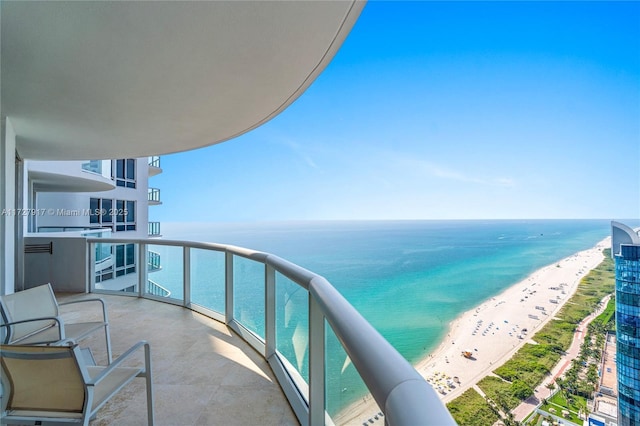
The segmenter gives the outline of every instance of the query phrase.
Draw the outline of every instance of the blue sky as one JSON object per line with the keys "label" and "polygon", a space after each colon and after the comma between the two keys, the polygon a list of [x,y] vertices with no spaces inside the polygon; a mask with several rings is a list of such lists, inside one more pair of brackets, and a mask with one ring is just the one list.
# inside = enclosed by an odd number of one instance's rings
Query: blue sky
{"label": "blue sky", "polygon": [[267,124],[233,140],[199,150],[162,156],[163,173],[149,182],[162,190],[163,206],[150,208],[150,220],[232,222],[286,220],[386,219],[640,218],[640,3],[468,2],[370,2],[333,61],[313,84],[294,104]]}

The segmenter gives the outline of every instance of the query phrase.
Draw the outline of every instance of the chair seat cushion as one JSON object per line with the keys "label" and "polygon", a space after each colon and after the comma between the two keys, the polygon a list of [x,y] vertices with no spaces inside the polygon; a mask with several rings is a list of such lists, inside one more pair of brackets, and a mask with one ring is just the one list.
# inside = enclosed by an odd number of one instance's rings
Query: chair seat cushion
{"label": "chair seat cushion", "polygon": [[[115,393],[121,388],[135,378],[138,374],[143,372],[144,368],[124,367],[119,367],[114,369],[100,382],[95,386],[94,393],[94,399],[91,411],[94,411],[110,398]],[[99,375],[106,367],[96,366],[87,367],[87,370],[92,379]]]}

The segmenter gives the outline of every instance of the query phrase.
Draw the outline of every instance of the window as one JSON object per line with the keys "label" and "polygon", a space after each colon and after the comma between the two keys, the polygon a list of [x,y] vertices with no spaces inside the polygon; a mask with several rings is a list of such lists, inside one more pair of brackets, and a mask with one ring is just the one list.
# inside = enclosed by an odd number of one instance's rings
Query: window
{"label": "window", "polygon": [[135,220],[135,201],[126,201],[126,216],[127,230],[134,230],[136,229]]}
{"label": "window", "polygon": [[107,223],[109,224],[113,222],[112,213],[113,215],[113,200],[109,199],[102,199],[102,217],[101,219],[102,223]]}
{"label": "window", "polygon": [[135,215],[135,201],[121,200],[116,200],[116,208],[114,212],[116,215],[116,224],[115,231],[132,231],[136,230]]}
{"label": "window", "polygon": [[[129,274],[136,273],[136,244],[102,244],[100,256],[104,259],[96,260],[96,271],[95,278],[97,283],[103,282]],[[109,260],[113,258],[115,253],[115,261],[111,263]],[[104,269],[100,267],[104,265]]]}
{"label": "window", "polygon": [[135,211],[136,205],[135,201],[125,200],[118,200],[94,198],[90,198],[90,223],[106,227],[110,227],[116,231],[136,231],[136,224],[135,220],[136,216]]}
{"label": "window", "polygon": [[116,185],[120,187],[132,188],[136,188],[136,176],[135,172],[136,160],[134,159],[119,159],[114,161],[114,173]]}
{"label": "window", "polygon": [[100,222],[100,199],[95,198],[91,198],[90,201],[90,223],[93,224],[99,224]]}
{"label": "window", "polygon": [[102,174],[102,161],[100,160],[91,160],[80,165],[83,170],[98,174]]}
{"label": "window", "polygon": [[116,254],[115,273],[116,277],[131,273],[135,273],[135,244],[123,244],[116,246]]}

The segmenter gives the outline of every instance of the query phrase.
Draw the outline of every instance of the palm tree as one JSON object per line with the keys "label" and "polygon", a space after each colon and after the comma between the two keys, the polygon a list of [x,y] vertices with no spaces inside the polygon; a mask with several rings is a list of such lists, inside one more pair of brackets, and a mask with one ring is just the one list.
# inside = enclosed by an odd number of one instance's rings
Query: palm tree
{"label": "palm tree", "polygon": [[552,393],[556,386],[555,386],[554,382],[550,382],[545,386],[548,390],[549,388],[549,395],[550,397]]}

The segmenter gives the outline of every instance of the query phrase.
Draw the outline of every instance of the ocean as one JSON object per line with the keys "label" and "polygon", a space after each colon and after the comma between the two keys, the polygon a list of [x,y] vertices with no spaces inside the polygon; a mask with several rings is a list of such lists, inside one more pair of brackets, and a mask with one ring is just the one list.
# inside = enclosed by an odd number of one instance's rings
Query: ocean
{"label": "ocean", "polygon": [[[162,223],[163,238],[232,244],[275,254],[323,276],[330,281],[389,342],[413,364],[436,349],[446,334],[449,323],[463,313],[523,279],[536,270],[579,251],[592,247],[611,233],[609,220],[478,220],[474,221],[325,221],[253,223]],[[306,292],[296,292],[295,284],[278,279],[278,301],[282,300],[282,312],[278,318],[278,348],[307,378],[306,329]],[[366,393],[364,387],[333,335],[327,341],[328,410],[332,415]],[[234,267],[243,277],[238,282],[236,314],[259,334],[263,329],[263,272],[244,261]],[[172,248],[153,246],[152,250],[161,253],[162,270],[151,274],[149,278],[168,288],[177,296],[182,294],[180,281],[182,256]],[[192,254],[192,280],[205,282],[215,275],[221,281],[222,257],[199,252]],[[222,309],[222,287],[220,282],[215,286],[195,284],[192,292],[195,302]],[[640,225],[637,221],[625,221],[630,226]]]}

